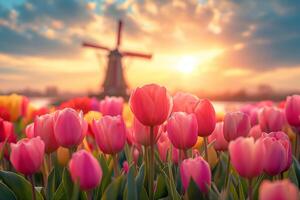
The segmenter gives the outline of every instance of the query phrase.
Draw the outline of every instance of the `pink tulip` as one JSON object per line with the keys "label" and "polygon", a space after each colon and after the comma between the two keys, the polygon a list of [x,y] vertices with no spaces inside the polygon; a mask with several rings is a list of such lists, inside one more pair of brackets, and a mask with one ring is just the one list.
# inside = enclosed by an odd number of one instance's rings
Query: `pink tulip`
{"label": "pink tulip", "polygon": [[34,123],[33,122],[29,124],[28,124],[25,129],[25,134],[27,138],[33,138],[34,136]]}
{"label": "pink tulip", "polygon": [[105,99],[100,101],[100,106],[99,104],[100,111],[104,116],[107,115],[114,116],[121,115],[122,117],[123,107],[124,101],[122,97],[110,97],[106,96]]}
{"label": "pink tulip", "polygon": [[5,142],[5,141],[9,143],[14,142],[16,142],[16,138],[17,140],[14,129],[14,124],[12,122],[6,121],[5,121],[0,118],[0,134],[1,140],[0,140],[1,142]]}
{"label": "pink tulip", "polygon": [[17,171],[26,175],[31,175],[39,171],[43,161],[45,149],[45,145],[43,141],[38,137],[37,137],[30,139],[26,138],[22,139],[15,144],[12,143],[10,144],[11,148],[10,160],[12,164]]}
{"label": "pink tulip", "polygon": [[68,148],[77,146],[81,143],[85,136],[87,132],[88,126],[87,122],[84,120],[82,111],[78,113],[73,109],[69,108],[65,108],[65,109],[57,111],[54,115],[54,133],[57,143],[61,146]]}
{"label": "pink tulip", "polygon": [[295,95],[287,97],[285,108],[285,112],[286,118],[288,122],[291,126],[300,126],[300,95]]}
{"label": "pink tulip", "polygon": [[45,145],[45,149],[46,153],[50,153],[55,151],[59,146],[57,143],[54,133],[54,123],[53,114],[44,114],[46,115],[38,116],[36,117],[34,123],[34,136],[40,136],[43,141],[44,141]]}
{"label": "pink tulip", "polygon": [[229,142],[232,140],[234,140],[240,136],[245,137],[248,135],[250,128],[250,121],[248,115],[241,112],[231,112],[233,113],[228,113],[225,115],[223,129],[224,138]]}
{"label": "pink tulip", "polygon": [[138,149],[139,148],[133,147],[132,156],[133,156],[133,160],[135,164],[138,164],[139,157],[140,153]]}
{"label": "pink tulip", "polygon": [[211,135],[208,138],[209,143],[210,143],[214,141],[213,147],[214,145],[215,150],[220,151],[226,151],[228,147],[228,143],[225,139],[223,133],[223,122],[218,122],[216,125],[215,129]]}
{"label": "pink tulip", "polygon": [[259,124],[262,130],[262,131],[267,132],[277,131],[281,131],[284,125],[285,119],[284,113],[280,109],[273,107],[264,107],[258,112],[258,116]]}
{"label": "pink tulip", "polygon": [[129,165],[127,161],[124,161],[122,165],[124,173],[127,174],[129,170]]}
{"label": "pink tulip", "polygon": [[71,176],[73,182],[78,182],[81,189],[85,190],[89,190],[94,188],[98,186],[100,184],[102,177],[102,170],[97,159],[93,157],[93,155],[85,150],[80,150],[72,155],[72,158],[69,163],[69,168]]}
{"label": "pink tulip", "polygon": [[198,132],[198,128],[196,116],[192,113],[193,114],[189,114],[182,112],[176,112],[171,115],[171,116],[168,121],[167,126],[167,130],[169,138],[172,143],[175,147],[179,149],[186,150],[192,147],[196,144],[197,140]]}
{"label": "pink tulip", "polygon": [[258,125],[253,126],[250,130],[249,133],[249,135],[247,136],[252,137],[256,140],[260,138],[262,134],[262,131],[260,126]]}
{"label": "pink tulip", "polygon": [[252,137],[247,138],[241,137],[240,137],[235,140],[230,142],[229,145],[229,151],[231,162],[234,167],[239,174],[241,176],[249,179],[257,176],[261,174],[262,171],[264,166],[264,162],[265,154],[265,149],[264,144],[262,140],[257,140],[256,143]]}
{"label": "pink tulip", "polygon": [[277,174],[281,172],[283,172],[289,169],[292,163],[292,145],[290,141],[288,135],[283,132],[279,131],[281,132],[272,132],[268,134],[264,132],[262,138],[267,139],[267,142],[265,142],[266,150],[266,160],[268,160],[271,162],[266,162],[265,171],[270,174]]}
{"label": "pink tulip", "polygon": [[208,136],[214,131],[216,122],[216,116],[214,108],[210,101],[206,99],[201,99],[203,100],[200,100],[195,109],[194,112],[196,116],[198,124],[198,135],[202,137],[206,137]]}
{"label": "pink tulip", "polygon": [[268,180],[264,180],[260,186],[259,191],[259,200],[298,200],[300,199],[299,192],[296,186],[287,179],[283,180],[277,181],[272,182]]}
{"label": "pink tulip", "polygon": [[160,125],[167,120],[172,110],[173,103],[171,97],[168,93],[165,87],[160,86],[155,84],[150,84],[144,86],[140,88],[136,88],[132,93],[130,99],[130,107],[136,118],[143,124],[147,126],[155,126]]}
{"label": "pink tulip", "polygon": [[92,129],[94,133],[96,140],[97,143],[100,149],[106,154],[115,154],[123,150],[126,140],[126,129],[125,124],[121,116],[112,116],[106,115],[108,116],[105,116],[99,120],[94,120],[92,124]]}
{"label": "pink tulip", "polygon": [[196,96],[189,93],[179,92],[178,93],[177,92],[173,98],[173,112],[180,112],[193,113],[196,106],[199,100],[200,99]]}
{"label": "pink tulip", "polygon": [[[135,141],[137,143],[144,146],[150,146],[150,127],[146,126],[141,123],[135,118],[134,117],[133,124],[133,138]],[[154,128],[154,137],[156,142],[159,137],[159,132],[160,134],[159,128],[160,127],[156,126]]]}
{"label": "pink tulip", "polygon": [[202,192],[203,192],[207,193],[211,183],[211,171],[209,165],[203,158],[199,156],[193,159],[191,158],[183,160],[183,161],[180,167],[180,173],[183,186],[185,190],[185,192],[188,188],[191,179],[193,179],[193,180]]}
{"label": "pink tulip", "polygon": [[[157,140],[157,145],[158,151],[160,158],[163,162],[167,162],[167,156],[168,150],[170,154],[171,148],[172,150],[171,154],[172,153],[171,157],[173,162],[176,164],[178,163],[179,157],[179,150],[177,148],[173,147],[172,148],[172,143],[170,141],[166,132],[163,132],[160,137],[158,141]],[[184,155],[182,153],[182,160],[184,159]]]}

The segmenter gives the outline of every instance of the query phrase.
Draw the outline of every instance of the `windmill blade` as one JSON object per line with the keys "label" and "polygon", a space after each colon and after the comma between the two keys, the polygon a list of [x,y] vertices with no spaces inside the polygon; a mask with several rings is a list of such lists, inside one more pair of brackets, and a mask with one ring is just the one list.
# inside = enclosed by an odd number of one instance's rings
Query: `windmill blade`
{"label": "windmill blade", "polygon": [[124,56],[133,57],[138,57],[146,59],[150,59],[152,58],[152,54],[147,54],[132,52],[125,51],[121,53],[123,57]]}
{"label": "windmill blade", "polygon": [[116,48],[118,49],[121,43],[121,36],[122,28],[123,24],[121,20],[118,21],[117,37],[117,41]]}
{"label": "windmill blade", "polygon": [[84,43],[83,41],[82,46],[87,47],[93,48],[100,49],[108,51],[112,51],[110,49],[104,46],[96,44],[85,42]]}

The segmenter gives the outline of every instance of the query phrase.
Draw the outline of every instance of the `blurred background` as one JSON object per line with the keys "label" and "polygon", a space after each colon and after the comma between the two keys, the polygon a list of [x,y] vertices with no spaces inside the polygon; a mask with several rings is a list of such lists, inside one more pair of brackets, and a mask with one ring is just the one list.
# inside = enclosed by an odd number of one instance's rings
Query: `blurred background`
{"label": "blurred background", "polygon": [[300,3],[296,1],[268,1],[254,0],[250,1],[222,0],[162,0],[158,1],[146,0],[97,0],[0,0],[0,94],[19,93],[44,102],[57,97],[66,99],[77,96],[98,95],[102,92],[108,64],[108,51],[82,47],[84,41],[94,44],[99,44],[112,50],[115,48],[118,29],[118,20],[122,20],[121,41],[118,49],[152,54],[152,59],[143,59],[126,55],[122,58],[124,77],[129,90],[147,83],[157,83],[165,86],[173,93],[180,91],[192,92],[201,97],[206,97],[216,101],[232,101],[237,102],[270,99],[277,101],[284,99],[286,95],[299,92],[300,78]]}

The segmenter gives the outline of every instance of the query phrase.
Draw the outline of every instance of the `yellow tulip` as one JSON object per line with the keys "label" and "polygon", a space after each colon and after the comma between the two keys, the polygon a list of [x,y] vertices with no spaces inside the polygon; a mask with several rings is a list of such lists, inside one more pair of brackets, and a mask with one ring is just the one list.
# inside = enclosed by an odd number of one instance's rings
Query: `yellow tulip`
{"label": "yellow tulip", "polygon": [[10,113],[11,121],[16,121],[21,115],[22,110],[22,106],[23,98],[25,97],[16,94],[13,94],[9,95],[4,95],[0,96],[0,105],[1,107],[5,107],[9,112]]}
{"label": "yellow tulip", "polygon": [[100,112],[94,111],[90,111],[84,115],[84,119],[90,124],[91,124],[93,119],[97,120],[101,119],[102,115]]}
{"label": "yellow tulip", "polygon": [[70,153],[68,148],[60,147],[57,150],[57,159],[59,164],[63,166],[66,166],[68,164],[70,157]]}
{"label": "yellow tulip", "polygon": [[123,114],[123,118],[125,122],[127,127],[130,127],[132,125],[134,116],[132,112],[128,103],[125,103],[124,105]]}

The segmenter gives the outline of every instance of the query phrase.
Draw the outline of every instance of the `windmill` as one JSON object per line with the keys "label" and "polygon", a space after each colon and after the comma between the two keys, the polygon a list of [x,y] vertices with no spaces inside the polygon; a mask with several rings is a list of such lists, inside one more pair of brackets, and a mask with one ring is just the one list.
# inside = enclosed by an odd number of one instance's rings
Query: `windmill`
{"label": "windmill", "polygon": [[126,51],[120,51],[119,48],[121,44],[122,22],[120,19],[118,22],[116,47],[114,49],[110,49],[102,45],[85,42],[82,43],[83,46],[97,49],[102,50],[109,52],[108,55],[108,62],[106,71],[106,75],[104,81],[102,85],[103,91],[100,95],[100,97],[109,96],[121,96],[127,98],[128,98],[127,87],[127,85],[124,76],[124,69],[122,63],[122,58],[125,57],[135,57],[147,59],[151,59],[153,55],[149,54],[145,54],[136,52]]}

